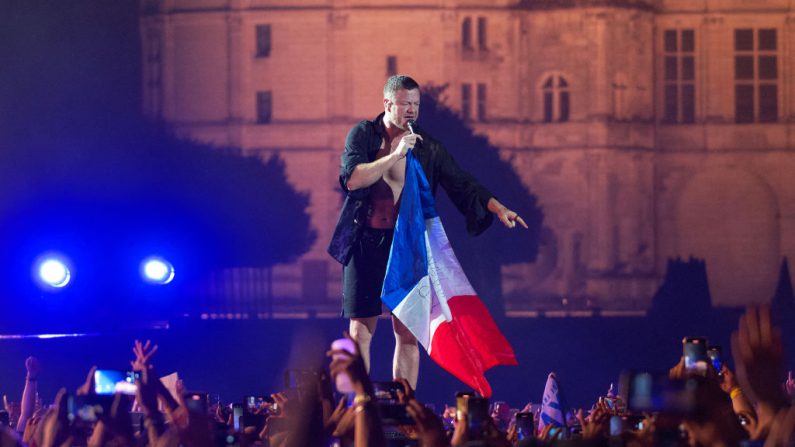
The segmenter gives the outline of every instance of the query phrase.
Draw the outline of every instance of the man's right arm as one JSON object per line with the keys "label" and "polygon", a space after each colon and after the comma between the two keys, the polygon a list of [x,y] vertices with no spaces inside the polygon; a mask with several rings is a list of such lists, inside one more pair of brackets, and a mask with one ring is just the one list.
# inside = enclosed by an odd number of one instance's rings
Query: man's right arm
{"label": "man's right arm", "polygon": [[405,157],[405,153],[402,157],[399,152],[397,151],[368,163],[361,163],[356,166],[351,174],[349,179],[346,184],[347,191],[352,191],[370,186],[378,181],[384,174],[391,167],[401,158]]}
{"label": "man's right arm", "polygon": [[408,151],[416,145],[418,140],[422,140],[422,137],[416,134],[407,134],[402,136],[397,147],[387,155],[370,162],[359,163],[355,167],[345,185],[348,191],[352,191],[370,186],[375,183],[396,163],[401,159],[405,158]]}

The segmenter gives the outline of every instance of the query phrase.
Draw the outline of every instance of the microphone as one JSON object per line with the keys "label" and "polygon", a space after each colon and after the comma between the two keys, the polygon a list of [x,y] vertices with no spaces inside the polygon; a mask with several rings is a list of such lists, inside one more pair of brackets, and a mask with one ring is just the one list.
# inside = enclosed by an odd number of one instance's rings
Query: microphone
{"label": "microphone", "polygon": [[414,134],[416,133],[415,130],[416,121],[411,119],[407,121],[407,126],[411,133]]}

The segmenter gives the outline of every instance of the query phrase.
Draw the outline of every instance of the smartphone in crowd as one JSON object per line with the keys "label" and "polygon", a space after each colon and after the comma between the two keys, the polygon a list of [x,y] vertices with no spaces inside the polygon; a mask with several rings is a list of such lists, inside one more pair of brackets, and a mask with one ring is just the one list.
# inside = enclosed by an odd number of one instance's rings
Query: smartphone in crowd
{"label": "smartphone in crowd", "polygon": [[403,389],[402,384],[392,381],[385,382],[377,381],[372,383],[374,392],[374,396],[379,402],[390,403],[394,403],[398,401],[398,391]]}
{"label": "smartphone in crowd", "polygon": [[470,397],[466,399],[467,417],[467,431],[470,440],[475,440],[484,439],[486,426],[489,416],[489,402],[487,398],[479,397]]}
{"label": "smartphone in crowd", "polygon": [[135,381],[140,378],[140,373],[128,371],[96,369],[94,375],[94,390],[97,395],[111,395],[118,393],[129,395],[135,395],[137,387]]}
{"label": "smartphone in crowd", "polygon": [[276,411],[274,400],[271,396],[261,396],[249,395],[244,397],[243,403],[244,401],[246,412],[253,413],[260,409],[264,407],[269,411]]}
{"label": "smartphone in crowd", "polygon": [[97,421],[105,415],[109,414],[114,398],[110,395],[70,395],[65,396],[66,403],[67,418],[72,424],[93,423]]}
{"label": "smartphone in crowd", "polygon": [[710,346],[707,351],[707,354],[713,367],[718,374],[718,375],[722,375],[723,360],[722,357],[722,346]]}
{"label": "smartphone in crowd", "polygon": [[464,413],[467,408],[467,400],[471,397],[475,397],[474,392],[456,392],[456,420],[461,420]]}
{"label": "smartphone in crowd", "polygon": [[534,432],[534,422],[533,413],[527,412],[517,412],[515,418],[515,423],[517,435],[517,439],[520,441],[526,439],[532,439]]}
{"label": "smartphone in crowd", "polygon": [[621,436],[621,435],[625,428],[624,419],[620,416],[616,415],[612,415],[609,420],[609,435],[612,436]]}
{"label": "smartphone in crowd", "polygon": [[235,432],[240,432],[241,428],[242,417],[244,413],[244,405],[241,403],[231,403],[233,419],[233,428]]}
{"label": "smartphone in crowd", "polygon": [[693,379],[685,380],[670,380],[667,373],[636,372],[623,372],[621,376],[621,394],[629,410],[634,413],[663,413],[677,415],[691,415],[696,409],[695,393],[697,386]]}
{"label": "smartphone in crowd", "polygon": [[685,337],[683,340],[683,352],[685,367],[687,370],[692,371],[702,375],[706,374],[707,368],[710,362],[710,361],[707,351],[707,339],[704,337]]}
{"label": "smartphone in crowd", "polygon": [[209,414],[209,409],[208,411],[209,406],[208,393],[204,392],[187,392],[183,394],[186,406],[189,411],[198,414]]}
{"label": "smartphone in crowd", "polygon": [[389,381],[387,382],[373,382],[373,386],[374,396],[384,425],[391,426],[414,425],[416,421],[408,414],[405,404],[399,404],[398,391],[403,390],[403,386],[399,382]]}
{"label": "smartphone in crowd", "polygon": [[142,432],[143,428],[143,422],[144,416],[142,412],[130,412],[131,425],[134,433]]}

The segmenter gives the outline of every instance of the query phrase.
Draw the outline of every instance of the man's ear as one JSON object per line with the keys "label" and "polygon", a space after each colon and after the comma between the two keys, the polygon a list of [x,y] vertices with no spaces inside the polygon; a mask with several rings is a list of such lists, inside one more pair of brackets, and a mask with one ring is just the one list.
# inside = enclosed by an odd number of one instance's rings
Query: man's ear
{"label": "man's ear", "polygon": [[385,98],[383,99],[384,107],[385,111],[389,111],[389,109],[393,103],[391,102],[389,98]]}

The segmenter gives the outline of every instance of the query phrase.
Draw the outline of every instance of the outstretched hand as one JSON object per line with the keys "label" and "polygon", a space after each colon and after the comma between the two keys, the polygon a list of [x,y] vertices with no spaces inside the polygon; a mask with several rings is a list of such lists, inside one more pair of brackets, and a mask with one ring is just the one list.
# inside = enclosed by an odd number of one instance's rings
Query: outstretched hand
{"label": "outstretched hand", "polygon": [[527,230],[528,226],[522,218],[514,211],[507,208],[496,199],[492,197],[489,201],[487,205],[488,210],[497,216],[498,219],[508,228],[515,228],[517,223],[518,223]]}

